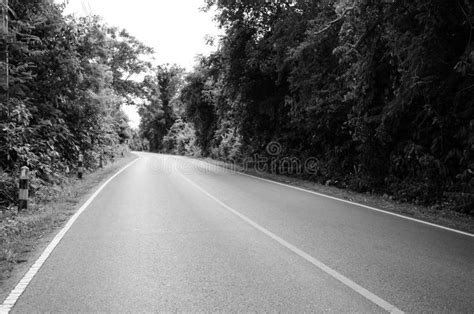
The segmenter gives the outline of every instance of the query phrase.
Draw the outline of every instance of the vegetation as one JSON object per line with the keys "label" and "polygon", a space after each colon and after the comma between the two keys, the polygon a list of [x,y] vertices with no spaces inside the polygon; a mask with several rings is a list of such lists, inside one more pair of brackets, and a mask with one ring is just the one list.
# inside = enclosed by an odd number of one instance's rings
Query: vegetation
{"label": "vegetation", "polygon": [[[73,174],[80,153],[84,154],[85,166],[92,169],[99,165],[99,154],[102,150],[107,158],[114,158],[133,136],[127,122],[127,117],[120,109],[122,104],[129,103],[141,93],[141,83],[130,78],[149,69],[150,65],[141,57],[153,52],[125,31],[106,26],[97,17],[77,18],[62,16],[62,7],[47,0],[10,0],[8,9],[9,21],[8,34],[2,36],[0,49],[9,53],[9,86],[3,83],[0,104],[0,209],[5,210],[11,208],[17,196],[16,182],[20,166],[28,165],[32,171],[31,191],[42,197],[43,187],[60,185],[68,173]],[[4,80],[5,72],[0,74]]]}
{"label": "vegetation", "polygon": [[[174,106],[179,118],[163,139],[169,152],[184,153],[178,143],[196,144],[196,148],[186,148],[187,153],[240,162],[255,155],[268,156],[266,145],[274,140],[282,147],[279,157],[296,157],[303,161],[310,157],[317,159],[318,170],[301,174],[305,178],[363,192],[387,194],[399,200],[425,204],[440,204],[471,214],[474,208],[474,46],[473,33],[474,17],[473,4],[467,0],[374,1],[370,0],[272,1],[224,1],[206,0],[207,6],[218,8],[216,19],[224,32],[218,51],[200,61],[193,72],[187,75],[182,88],[175,97]],[[153,149],[159,149],[161,144],[154,144]]]}
{"label": "vegetation", "polygon": [[163,139],[174,123],[177,118],[177,115],[174,110],[174,106],[175,99],[181,85],[181,78],[184,70],[176,66],[169,67],[164,65],[155,68],[151,75],[147,75],[145,78],[142,91],[143,104],[139,108],[139,113],[141,117],[140,128],[142,136],[147,139],[149,146],[149,150],[156,151],[163,149]]}
{"label": "vegetation", "polygon": [[[60,183],[65,174],[75,169],[79,153],[84,153],[86,166],[92,169],[98,166],[98,154],[103,150],[112,158],[121,144],[137,149],[201,156],[241,163],[254,156],[271,157],[271,162],[279,164],[287,157],[315,161],[313,171],[295,171],[295,175],[315,181],[363,192],[386,194],[399,200],[425,204],[440,204],[471,214],[474,207],[474,75],[473,4],[466,0],[375,1],[371,0],[223,1],[205,0],[206,8],[217,8],[216,21],[224,32],[216,52],[200,59],[193,71],[187,74],[178,66],[163,65],[154,67],[144,60],[153,51],[125,31],[105,25],[96,17],[79,18],[63,17],[61,6],[47,0],[10,0],[8,36],[2,36],[0,49],[9,53],[9,89],[4,83],[0,105],[0,208],[10,208],[16,199],[16,180],[20,166],[27,165],[33,170],[32,190]],[[139,102],[140,130],[131,130],[120,106]],[[277,154],[267,150],[269,142],[278,144]]]}

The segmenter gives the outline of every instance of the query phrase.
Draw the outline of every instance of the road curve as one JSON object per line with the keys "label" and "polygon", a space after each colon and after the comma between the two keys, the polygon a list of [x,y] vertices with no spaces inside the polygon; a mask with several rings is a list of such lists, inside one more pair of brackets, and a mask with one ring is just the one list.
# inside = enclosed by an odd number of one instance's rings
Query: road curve
{"label": "road curve", "polygon": [[242,175],[188,158],[139,152],[140,159],[113,179],[97,196],[75,222],[21,295],[12,311],[17,313],[46,312],[256,311],[289,311],[374,312],[397,311],[418,312],[474,312],[474,238],[420,223]]}

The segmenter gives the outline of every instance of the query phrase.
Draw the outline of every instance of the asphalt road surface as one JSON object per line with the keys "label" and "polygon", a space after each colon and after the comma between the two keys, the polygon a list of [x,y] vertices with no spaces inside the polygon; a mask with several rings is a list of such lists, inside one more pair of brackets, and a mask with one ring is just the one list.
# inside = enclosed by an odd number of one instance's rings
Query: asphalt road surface
{"label": "asphalt road surface", "polygon": [[21,295],[11,312],[115,312],[198,311],[370,312],[474,312],[474,238],[461,234],[235,173],[187,158],[145,153],[139,153],[140,159],[117,176],[104,188],[75,222]]}

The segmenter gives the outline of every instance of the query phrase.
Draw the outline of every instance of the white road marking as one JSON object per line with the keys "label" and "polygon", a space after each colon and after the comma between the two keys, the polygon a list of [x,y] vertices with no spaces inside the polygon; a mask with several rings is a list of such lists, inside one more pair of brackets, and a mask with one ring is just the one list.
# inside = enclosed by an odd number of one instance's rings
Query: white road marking
{"label": "white road marking", "polygon": [[404,313],[399,309],[356,283],[350,279],[339,273],[315,258],[261,226],[244,215],[232,208],[215,197],[184,175],[176,168],[176,173],[189,183],[199,190],[208,197],[253,227],[271,238],[283,246],[320,269],[326,273],[339,281],[370,301],[387,311],[391,313]]}
{"label": "white road marking", "polygon": [[376,208],[347,200],[327,195],[313,191],[286,184],[271,180],[262,178],[244,173],[238,172],[238,174],[245,176],[251,177],[256,179],[287,187],[305,192],[313,194],[327,198],[343,202],[360,207],[361,207],[382,213],[413,221],[434,227],[442,229],[460,234],[471,237],[474,237],[474,234],[439,225],[437,224],[410,217],[388,211]]}
{"label": "white road marking", "polygon": [[[238,170],[230,169],[224,166],[216,165],[218,167],[229,170],[236,174],[267,182],[278,185],[305,192],[346,203],[371,210],[390,215],[409,220],[431,226],[460,234],[471,237],[474,237],[474,234],[462,231],[432,223],[418,219],[391,212],[366,205],[335,197],[327,195],[321,193],[287,184],[272,180],[263,178],[245,173]],[[205,161],[198,161],[205,163],[209,165],[214,165],[210,163]]]}
{"label": "white road marking", "polygon": [[69,220],[63,228],[54,238],[24,276],[0,306],[0,314],[5,314],[9,313],[29,284],[33,278],[56,247],[73,224],[91,203],[99,193],[103,190],[106,185],[122,172],[136,162],[140,158],[137,158],[129,163],[118,171],[97,189],[94,193],[79,209]]}

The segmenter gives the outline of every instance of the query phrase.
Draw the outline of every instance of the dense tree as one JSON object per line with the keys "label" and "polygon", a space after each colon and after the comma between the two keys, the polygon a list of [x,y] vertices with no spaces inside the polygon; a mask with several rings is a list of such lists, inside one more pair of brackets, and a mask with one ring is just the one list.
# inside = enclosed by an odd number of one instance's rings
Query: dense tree
{"label": "dense tree", "polygon": [[198,144],[204,155],[207,155],[209,147],[214,135],[215,121],[216,118],[214,113],[215,111],[214,105],[212,102],[212,95],[207,94],[211,91],[212,86],[209,85],[207,70],[202,65],[198,65],[193,73],[188,74],[185,79],[185,85],[180,94],[180,100],[184,106],[184,116],[188,121],[192,123],[195,128]]}
{"label": "dense tree", "polygon": [[146,77],[142,85],[142,91],[144,102],[139,108],[139,112],[141,119],[140,129],[143,137],[149,142],[151,151],[157,151],[163,148],[163,138],[168,132],[176,119],[175,108],[175,104],[178,93],[181,87],[182,81],[183,69],[176,66],[161,65],[153,69],[152,74]]}
{"label": "dense tree", "polygon": [[234,160],[252,156],[255,152],[266,156],[265,146],[271,141],[278,141],[282,148],[280,157],[291,156],[301,158],[314,157],[318,159],[319,170],[305,175],[310,178],[358,190],[393,194],[397,199],[428,203],[449,201],[457,208],[468,212],[473,209],[474,171],[473,157],[474,125],[474,44],[472,38],[474,19],[473,5],[469,1],[459,0],[449,2],[441,0],[397,1],[346,0],[271,2],[206,0],[207,6],[217,8],[217,21],[224,31],[218,51],[204,60],[187,78],[181,97],[185,111],[184,117],[196,127],[196,136],[203,153],[214,157]]}
{"label": "dense tree", "polygon": [[166,135],[163,139],[163,148],[165,152],[176,154],[195,156],[200,156],[200,151],[198,145],[194,142],[196,142],[196,133],[193,125],[184,121],[180,118],[178,118],[171,127]]}
{"label": "dense tree", "polygon": [[63,17],[61,6],[47,0],[10,0],[8,37],[3,35],[0,50],[8,49],[9,55],[10,84],[8,89],[3,88],[0,106],[0,165],[2,176],[2,184],[0,206],[8,207],[15,198],[14,181],[21,166],[28,165],[32,171],[35,182],[39,184],[60,183],[63,174],[76,164],[79,153],[84,154],[87,167],[96,167],[98,162],[97,154],[102,150],[111,155],[115,154],[117,145],[126,144],[131,135],[126,116],[120,109],[121,105],[140,94],[139,83],[131,80],[132,76],[145,71],[149,65],[140,57],[152,51],[125,32],[107,27],[96,17],[79,18]]}
{"label": "dense tree", "polygon": [[[129,143],[133,148],[182,154],[207,156],[240,162],[257,154],[268,157],[267,144],[277,140],[281,148],[275,158],[295,157],[303,161],[310,157],[318,159],[316,171],[299,173],[310,179],[363,191],[390,194],[401,200],[427,203],[446,202],[467,213],[473,208],[474,172],[473,156],[474,130],[474,42],[472,38],[474,21],[473,5],[467,0],[374,1],[370,0],[272,1],[228,1],[206,0],[207,7],[217,8],[216,20],[224,32],[216,52],[200,60],[194,70],[186,75],[180,67],[165,65],[153,68],[141,57],[153,51],[125,31],[109,27],[94,17],[76,19],[62,17],[61,7],[46,0],[11,1],[9,36],[2,37],[2,52],[7,46],[10,56],[10,89],[3,90],[0,106],[0,176],[7,192],[0,196],[3,205],[12,203],[13,175],[21,165],[28,164],[43,182],[54,181],[60,171],[74,165],[79,152],[84,152],[89,165],[93,165],[97,152],[103,150],[113,153],[115,145]],[[141,121],[139,132],[130,130],[120,106],[142,100],[139,110]],[[136,79],[145,75],[143,82]]]}

